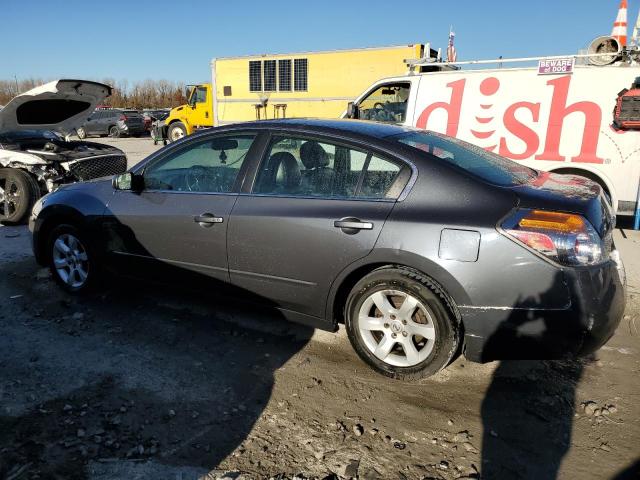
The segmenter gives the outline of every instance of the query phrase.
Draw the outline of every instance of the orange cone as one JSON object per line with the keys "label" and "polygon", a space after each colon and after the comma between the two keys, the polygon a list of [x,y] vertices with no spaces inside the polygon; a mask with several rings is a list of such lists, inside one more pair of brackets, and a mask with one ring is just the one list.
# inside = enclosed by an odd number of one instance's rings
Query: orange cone
{"label": "orange cone", "polygon": [[616,20],[615,20],[611,36],[616,39],[621,47],[625,47],[627,43],[627,0],[621,0]]}

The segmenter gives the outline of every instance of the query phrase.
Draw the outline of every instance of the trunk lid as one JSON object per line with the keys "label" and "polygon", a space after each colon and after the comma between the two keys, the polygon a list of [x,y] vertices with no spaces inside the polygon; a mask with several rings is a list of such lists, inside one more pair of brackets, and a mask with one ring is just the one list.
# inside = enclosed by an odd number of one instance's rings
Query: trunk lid
{"label": "trunk lid", "polygon": [[84,80],[63,79],[47,83],[16,96],[0,111],[0,132],[22,130],[52,130],[65,135],[71,133],[86,122],[91,113],[102,101],[112,93],[112,88],[105,84]]}

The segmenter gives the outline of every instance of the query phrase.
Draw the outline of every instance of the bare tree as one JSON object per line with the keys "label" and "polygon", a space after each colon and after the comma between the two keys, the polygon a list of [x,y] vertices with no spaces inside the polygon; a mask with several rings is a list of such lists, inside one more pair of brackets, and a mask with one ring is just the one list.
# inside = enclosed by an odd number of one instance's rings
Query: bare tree
{"label": "bare tree", "polygon": [[[100,80],[114,88],[113,94],[104,101],[104,105],[115,107],[140,109],[145,108],[167,108],[177,106],[186,102],[184,95],[184,83],[161,79],[157,80],[151,79],[130,83],[125,79],[117,81],[111,77]],[[0,105],[5,105],[18,94],[45,83],[50,80],[36,78],[18,80],[14,79],[0,80]]]}

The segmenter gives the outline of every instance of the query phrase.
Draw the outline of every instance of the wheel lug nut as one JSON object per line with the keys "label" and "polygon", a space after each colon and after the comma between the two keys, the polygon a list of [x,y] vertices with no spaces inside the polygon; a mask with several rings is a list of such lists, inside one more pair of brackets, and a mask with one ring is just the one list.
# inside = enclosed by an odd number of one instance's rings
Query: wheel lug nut
{"label": "wheel lug nut", "polygon": [[405,319],[406,320],[402,320],[403,325],[407,325],[407,320]]}
{"label": "wheel lug nut", "polygon": [[397,334],[396,333],[392,333],[392,338],[396,338],[397,336]]}
{"label": "wheel lug nut", "polygon": [[384,328],[389,328],[389,324],[388,323],[384,323]]}
{"label": "wheel lug nut", "polygon": [[392,314],[391,316],[390,314],[390,319],[393,320],[397,319],[396,318],[396,316]]}
{"label": "wheel lug nut", "polygon": [[404,337],[408,337],[406,336],[408,335],[406,331],[403,331],[402,334]]}

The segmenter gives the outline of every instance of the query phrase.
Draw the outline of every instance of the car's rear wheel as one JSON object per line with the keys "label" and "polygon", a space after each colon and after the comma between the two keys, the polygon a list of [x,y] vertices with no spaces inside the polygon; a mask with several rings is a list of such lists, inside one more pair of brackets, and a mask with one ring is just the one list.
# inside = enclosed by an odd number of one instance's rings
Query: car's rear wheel
{"label": "car's rear wheel", "polygon": [[76,131],[77,135],[79,139],[86,139],[87,135],[85,130],[83,127],[79,127]]}
{"label": "car's rear wheel", "polygon": [[168,131],[168,139],[172,142],[179,140],[187,135],[186,126],[181,122],[175,122],[170,125]]}
{"label": "car's rear wheel", "polygon": [[404,268],[388,267],[375,270],[359,281],[352,290],[347,300],[345,320],[348,335],[352,345],[360,357],[378,372],[389,377],[410,380],[431,376],[446,366],[456,354],[459,340],[457,323],[443,291],[418,272]]}
{"label": "car's rear wheel", "polygon": [[109,129],[109,136],[115,138],[117,138],[121,136],[121,133],[118,127],[116,126],[111,126]]}
{"label": "car's rear wheel", "polygon": [[22,170],[10,168],[0,169],[0,223],[11,225],[19,224],[24,222],[32,207],[40,195],[40,189],[38,183],[29,173]]}
{"label": "car's rear wheel", "polygon": [[50,269],[55,280],[66,290],[72,293],[80,293],[88,290],[94,285],[98,276],[98,269],[92,249],[84,234],[77,227],[70,225],[60,225],[53,230],[49,238],[48,249]]}

